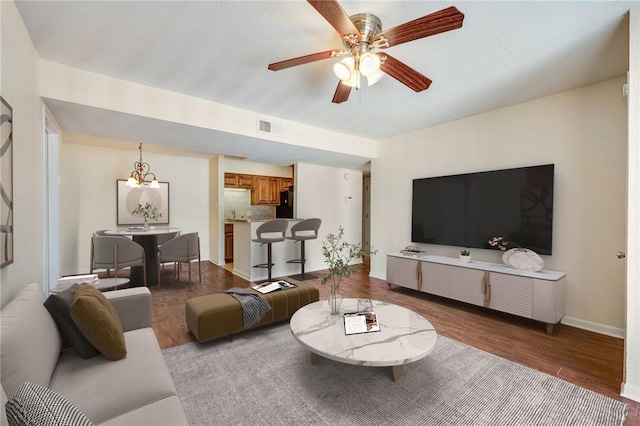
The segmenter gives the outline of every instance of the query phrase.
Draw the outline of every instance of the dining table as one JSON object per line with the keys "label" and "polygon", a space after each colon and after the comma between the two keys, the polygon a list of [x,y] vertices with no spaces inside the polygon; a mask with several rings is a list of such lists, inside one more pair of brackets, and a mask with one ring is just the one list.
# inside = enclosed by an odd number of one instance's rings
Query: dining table
{"label": "dining table", "polygon": [[[121,228],[105,231],[105,235],[132,237],[134,241],[142,246],[145,254],[146,272],[146,286],[152,286],[157,285],[158,281],[158,236],[160,235],[180,232],[180,228],[151,226],[147,229],[140,227],[135,227]],[[130,282],[132,286],[144,286],[144,271],[142,266],[131,267],[130,278]]]}

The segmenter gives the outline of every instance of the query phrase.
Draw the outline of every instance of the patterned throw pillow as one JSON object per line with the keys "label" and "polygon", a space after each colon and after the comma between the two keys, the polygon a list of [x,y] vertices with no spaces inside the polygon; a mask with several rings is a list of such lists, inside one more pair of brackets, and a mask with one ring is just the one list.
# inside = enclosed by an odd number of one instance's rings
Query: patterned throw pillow
{"label": "patterned throw pillow", "polygon": [[5,405],[8,422],[10,426],[22,426],[27,425],[32,426],[47,425],[92,426],[93,424],[82,412],[60,395],[50,389],[29,382],[25,382],[12,398]]}

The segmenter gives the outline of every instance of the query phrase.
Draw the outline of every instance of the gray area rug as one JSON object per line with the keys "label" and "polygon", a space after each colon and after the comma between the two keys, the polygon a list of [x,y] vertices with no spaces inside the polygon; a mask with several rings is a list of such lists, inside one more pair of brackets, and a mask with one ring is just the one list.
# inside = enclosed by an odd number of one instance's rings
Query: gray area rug
{"label": "gray area rug", "polygon": [[347,365],[321,358],[316,366],[311,366],[309,352],[296,343],[287,323],[237,336],[232,343],[227,340],[204,344],[190,343],[162,351],[191,425],[510,425],[623,425],[628,412],[627,405],[545,374],[440,336],[433,352],[425,358],[404,367],[404,374],[399,382],[392,382],[390,369]]}

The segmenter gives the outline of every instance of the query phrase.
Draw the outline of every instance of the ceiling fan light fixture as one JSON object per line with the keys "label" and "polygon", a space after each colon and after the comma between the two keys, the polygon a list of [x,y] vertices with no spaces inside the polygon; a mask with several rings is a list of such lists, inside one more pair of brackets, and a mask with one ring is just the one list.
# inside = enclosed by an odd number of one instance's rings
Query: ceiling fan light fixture
{"label": "ceiling fan light fixture", "polygon": [[340,80],[344,81],[348,81],[354,78],[355,72],[354,73],[355,63],[353,57],[350,56],[343,59],[339,62],[335,64],[333,68],[335,74]]}
{"label": "ceiling fan light fixture", "polygon": [[357,90],[360,86],[360,74],[357,70],[352,73],[352,77],[348,80],[342,80],[342,83]]}
{"label": "ceiling fan light fixture", "polygon": [[386,75],[382,70],[378,69],[377,71],[367,76],[367,80],[368,84],[369,87],[374,85],[375,84],[379,81]]}
{"label": "ceiling fan light fixture", "polygon": [[359,69],[361,74],[368,77],[373,74],[380,70],[381,63],[381,59],[377,54],[373,54],[369,52],[367,52],[360,56]]}

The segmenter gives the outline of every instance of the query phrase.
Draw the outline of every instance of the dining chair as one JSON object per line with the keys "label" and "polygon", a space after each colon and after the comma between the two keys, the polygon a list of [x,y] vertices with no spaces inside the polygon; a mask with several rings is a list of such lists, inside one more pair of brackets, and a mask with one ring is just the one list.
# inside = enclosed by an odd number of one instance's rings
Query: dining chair
{"label": "dining chair", "polygon": [[[94,231],[93,235],[96,236],[111,236],[106,233],[110,229],[105,229],[103,230],[98,230]],[[110,271],[112,271],[108,268],[106,269],[107,275],[107,277],[110,277]],[[113,236],[117,236],[122,238],[126,238],[131,239],[126,236],[111,235]],[[104,268],[100,268],[98,269],[102,269]]]}
{"label": "dining chair", "polygon": [[[174,231],[176,232],[171,232],[157,235],[157,244],[158,250],[161,245],[162,245],[171,240],[179,236],[180,236],[181,232],[179,231]],[[161,267],[161,269],[164,269],[164,263],[158,262],[158,263]],[[164,262],[167,263],[169,262]]]}
{"label": "dining chair", "polygon": [[174,231],[176,232],[172,232],[160,234],[157,235],[157,245],[159,246],[179,236],[180,236],[181,232],[179,231]]}
{"label": "dining chair", "polygon": [[189,281],[189,285],[191,282],[191,261],[198,260],[198,268],[199,282],[201,285],[200,239],[197,232],[193,232],[180,235],[166,242],[158,247],[158,288],[160,285],[160,270],[162,263],[174,262],[174,275],[179,279],[181,263],[187,263],[188,267]]}
{"label": "dining chair", "polygon": [[91,252],[91,257],[90,274],[96,269],[114,269],[114,278],[106,278],[106,280],[113,280],[112,286],[117,286],[129,283],[129,278],[118,277],[118,270],[128,267],[143,266],[143,281],[146,287],[146,264],[144,250],[142,246],[135,242],[126,238],[115,236],[94,236],[92,237]]}

